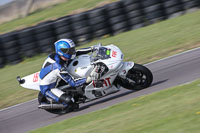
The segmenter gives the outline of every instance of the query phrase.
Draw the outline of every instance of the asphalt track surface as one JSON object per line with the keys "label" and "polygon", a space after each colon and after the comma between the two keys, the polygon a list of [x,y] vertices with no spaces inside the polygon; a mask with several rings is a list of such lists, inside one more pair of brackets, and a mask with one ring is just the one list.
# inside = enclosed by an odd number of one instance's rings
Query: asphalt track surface
{"label": "asphalt track surface", "polygon": [[37,108],[38,104],[37,100],[33,100],[13,107],[2,110],[0,110],[0,133],[21,133],[26,132],[63,120],[76,116],[84,114],[98,110],[133,98],[155,92],[167,88],[192,81],[196,79],[200,78],[200,48],[199,48],[179,54],[172,57],[167,58],[145,65],[153,72],[154,80],[152,86],[146,89],[137,92],[124,89],[116,93],[100,99],[88,103],[82,104],[80,110],[76,112],[69,113],[64,115],[57,115],[49,113],[41,109]]}

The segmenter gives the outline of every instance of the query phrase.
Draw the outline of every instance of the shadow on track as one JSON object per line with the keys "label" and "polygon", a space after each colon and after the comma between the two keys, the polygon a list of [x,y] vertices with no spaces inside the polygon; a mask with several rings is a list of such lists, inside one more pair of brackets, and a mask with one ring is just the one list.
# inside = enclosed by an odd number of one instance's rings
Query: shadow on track
{"label": "shadow on track", "polygon": [[[122,97],[128,95],[132,93],[137,92],[137,90],[127,90],[127,91],[120,94],[118,94],[114,96],[102,99],[102,100],[89,104],[79,108],[77,111],[79,111],[89,108],[91,106],[97,105],[103,103],[107,102],[108,101]],[[169,80],[167,79],[159,81],[158,81],[152,84],[150,87],[155,86],[156,86],[165,82]],[[139,89],[138,91],[140,91]]]}

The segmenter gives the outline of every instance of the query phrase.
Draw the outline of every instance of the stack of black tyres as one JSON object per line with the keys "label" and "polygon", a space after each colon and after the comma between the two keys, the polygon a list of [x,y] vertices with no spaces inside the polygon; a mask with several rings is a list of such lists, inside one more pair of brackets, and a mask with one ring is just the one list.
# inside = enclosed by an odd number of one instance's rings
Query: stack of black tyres
{"label": "stack of black tyres", "polygon": [[119,33],[124,32],[128,30],[128,26],[127,17],[125,13],[124,6],[123,8],[123,3],[121,1],[117,1],[119,2],[116,2],[106,5],[106,12],[107,10],[109,24],[111,28],[111,31],[112,35],[115,35]]}
{"label": "stack of black tyres", "polygon": [[121,0],[122,4],[123,4],[125,13],[127,18],[128,24],[128,29],[131,30],[139,28],[144,26],[144,18],[143,13],[141,9],[141,7],[140,0]]}
{"label": "stack of black tyres", "polygon": [[[6,63],[11,64],[16,64],[20,62],[21,60],[22,62],[22,59],[20,55],[20,51],[19,53],[20,49],[19,44],[17,40],[17,32],[9,32],[11,33],[7,33],[0,36],[2,51],[3,49],[3,55],[5,58]],[[1,55],[2,57],[2,54]]]}
{"label": "stack of black tyres", "polygon": [[64,17],[59,19],[54,22],[55,36],[57,37],[57,41],[59,39],[68,38],[72,39],[73,36],[71,30],[72,32],[71,23],[70,16],[66,16],[68,17]]}
{"label": "stack of black tyres", "polygon": [[20,45],[20,53],[22,56],[23,57],[32,57],[36,55],[37,53],[38,55],[38,49],[39,51],[35,38],[34,34],[34,30],[32,27],[30,28],[19,31],[17,35],[18,37],[18,41]]}
{"label": "stack of black tyres", "polygon": [[141,1],[141,4],[144,12],[145,18],[145,19],[149,25],[150,24],[155,23],[155,22],[164,20],[165,18],[165,14],[163,9],[163,5],[161,0],[145,0]]}
{"label": "stack of black tyres", "polygon": [[0,45],[1,43],[0,48],[0,68],[4,67],[5,63],[5,59],[4,52],[1,41],[0,39]]}
{"label": "stack of black tyres", "polygon": [[200,0],[181,0],[183,4],[183,9],[186,11],[190,11],[191,9],[195,9],[196,10],[200,5]]}
{"label": "stack of black tyres", "polygon": [[91,35],[92,35],[91,29],[89,25],[88,17],[87,13],[89,12],[84,12],[82,13],[73,15],[70,17],[71,21],[71,23],[73,38],[72,38],[78,46],[79,45],[80,45],[84,43],[88,42],[92,39]]}
{"label": "stack of black tyres", "polygon": [[163,2],[163,6],[165,10],[165,13],[167,18],[171,18],[179,16],[183,14],[184,12],[182,5],[182,4],[181,0],[162,0]]}
{"label": "stack of black tyres", "polygon": [[44,53],[48,53],[52,51],[54,47],[54,42],[56,41],[56,37],[54,31],[54,23],[50,21],[51,22],[48,22],[42,23],[38,25],[34,28],[34,32],[36,40],[37,45],[39,49],[39,52]]}
{"label": "stack of black tyres", "polygon": [[89,24],[91,28],[92,32],[92,38],[99,38],[104,36],[108,34],[110,34],[109,24],[107,20],[106,9],[105,11],[105,6],[100,8],[99,8],[89,11],[88,14]]}

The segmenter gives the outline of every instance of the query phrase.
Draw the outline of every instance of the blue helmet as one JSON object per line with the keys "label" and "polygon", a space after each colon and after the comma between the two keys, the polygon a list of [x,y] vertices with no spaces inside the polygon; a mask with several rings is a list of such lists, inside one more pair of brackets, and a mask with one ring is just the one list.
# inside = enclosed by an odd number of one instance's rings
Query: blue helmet
{"label": "blue helmet", "polygon": [[56,42],[55,43],[55,49],[57,54],[64,57],[68,59],[74,59],[76,54],[75,47],[75,45],[73,41],[69,39],[61,39]]}

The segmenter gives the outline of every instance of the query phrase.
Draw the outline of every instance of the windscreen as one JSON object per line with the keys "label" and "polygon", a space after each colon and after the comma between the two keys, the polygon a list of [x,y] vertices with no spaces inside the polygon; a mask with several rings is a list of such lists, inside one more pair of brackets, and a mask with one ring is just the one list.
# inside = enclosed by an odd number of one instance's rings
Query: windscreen
{"label": "windscreen", "polygon": [[92,61],[95,61],[99,59],[103,60],[106,59],[111,58],[110,53],[111,55],[111,49],[104,47],[99,47],[99,49],[93,52],[92,59]]}

